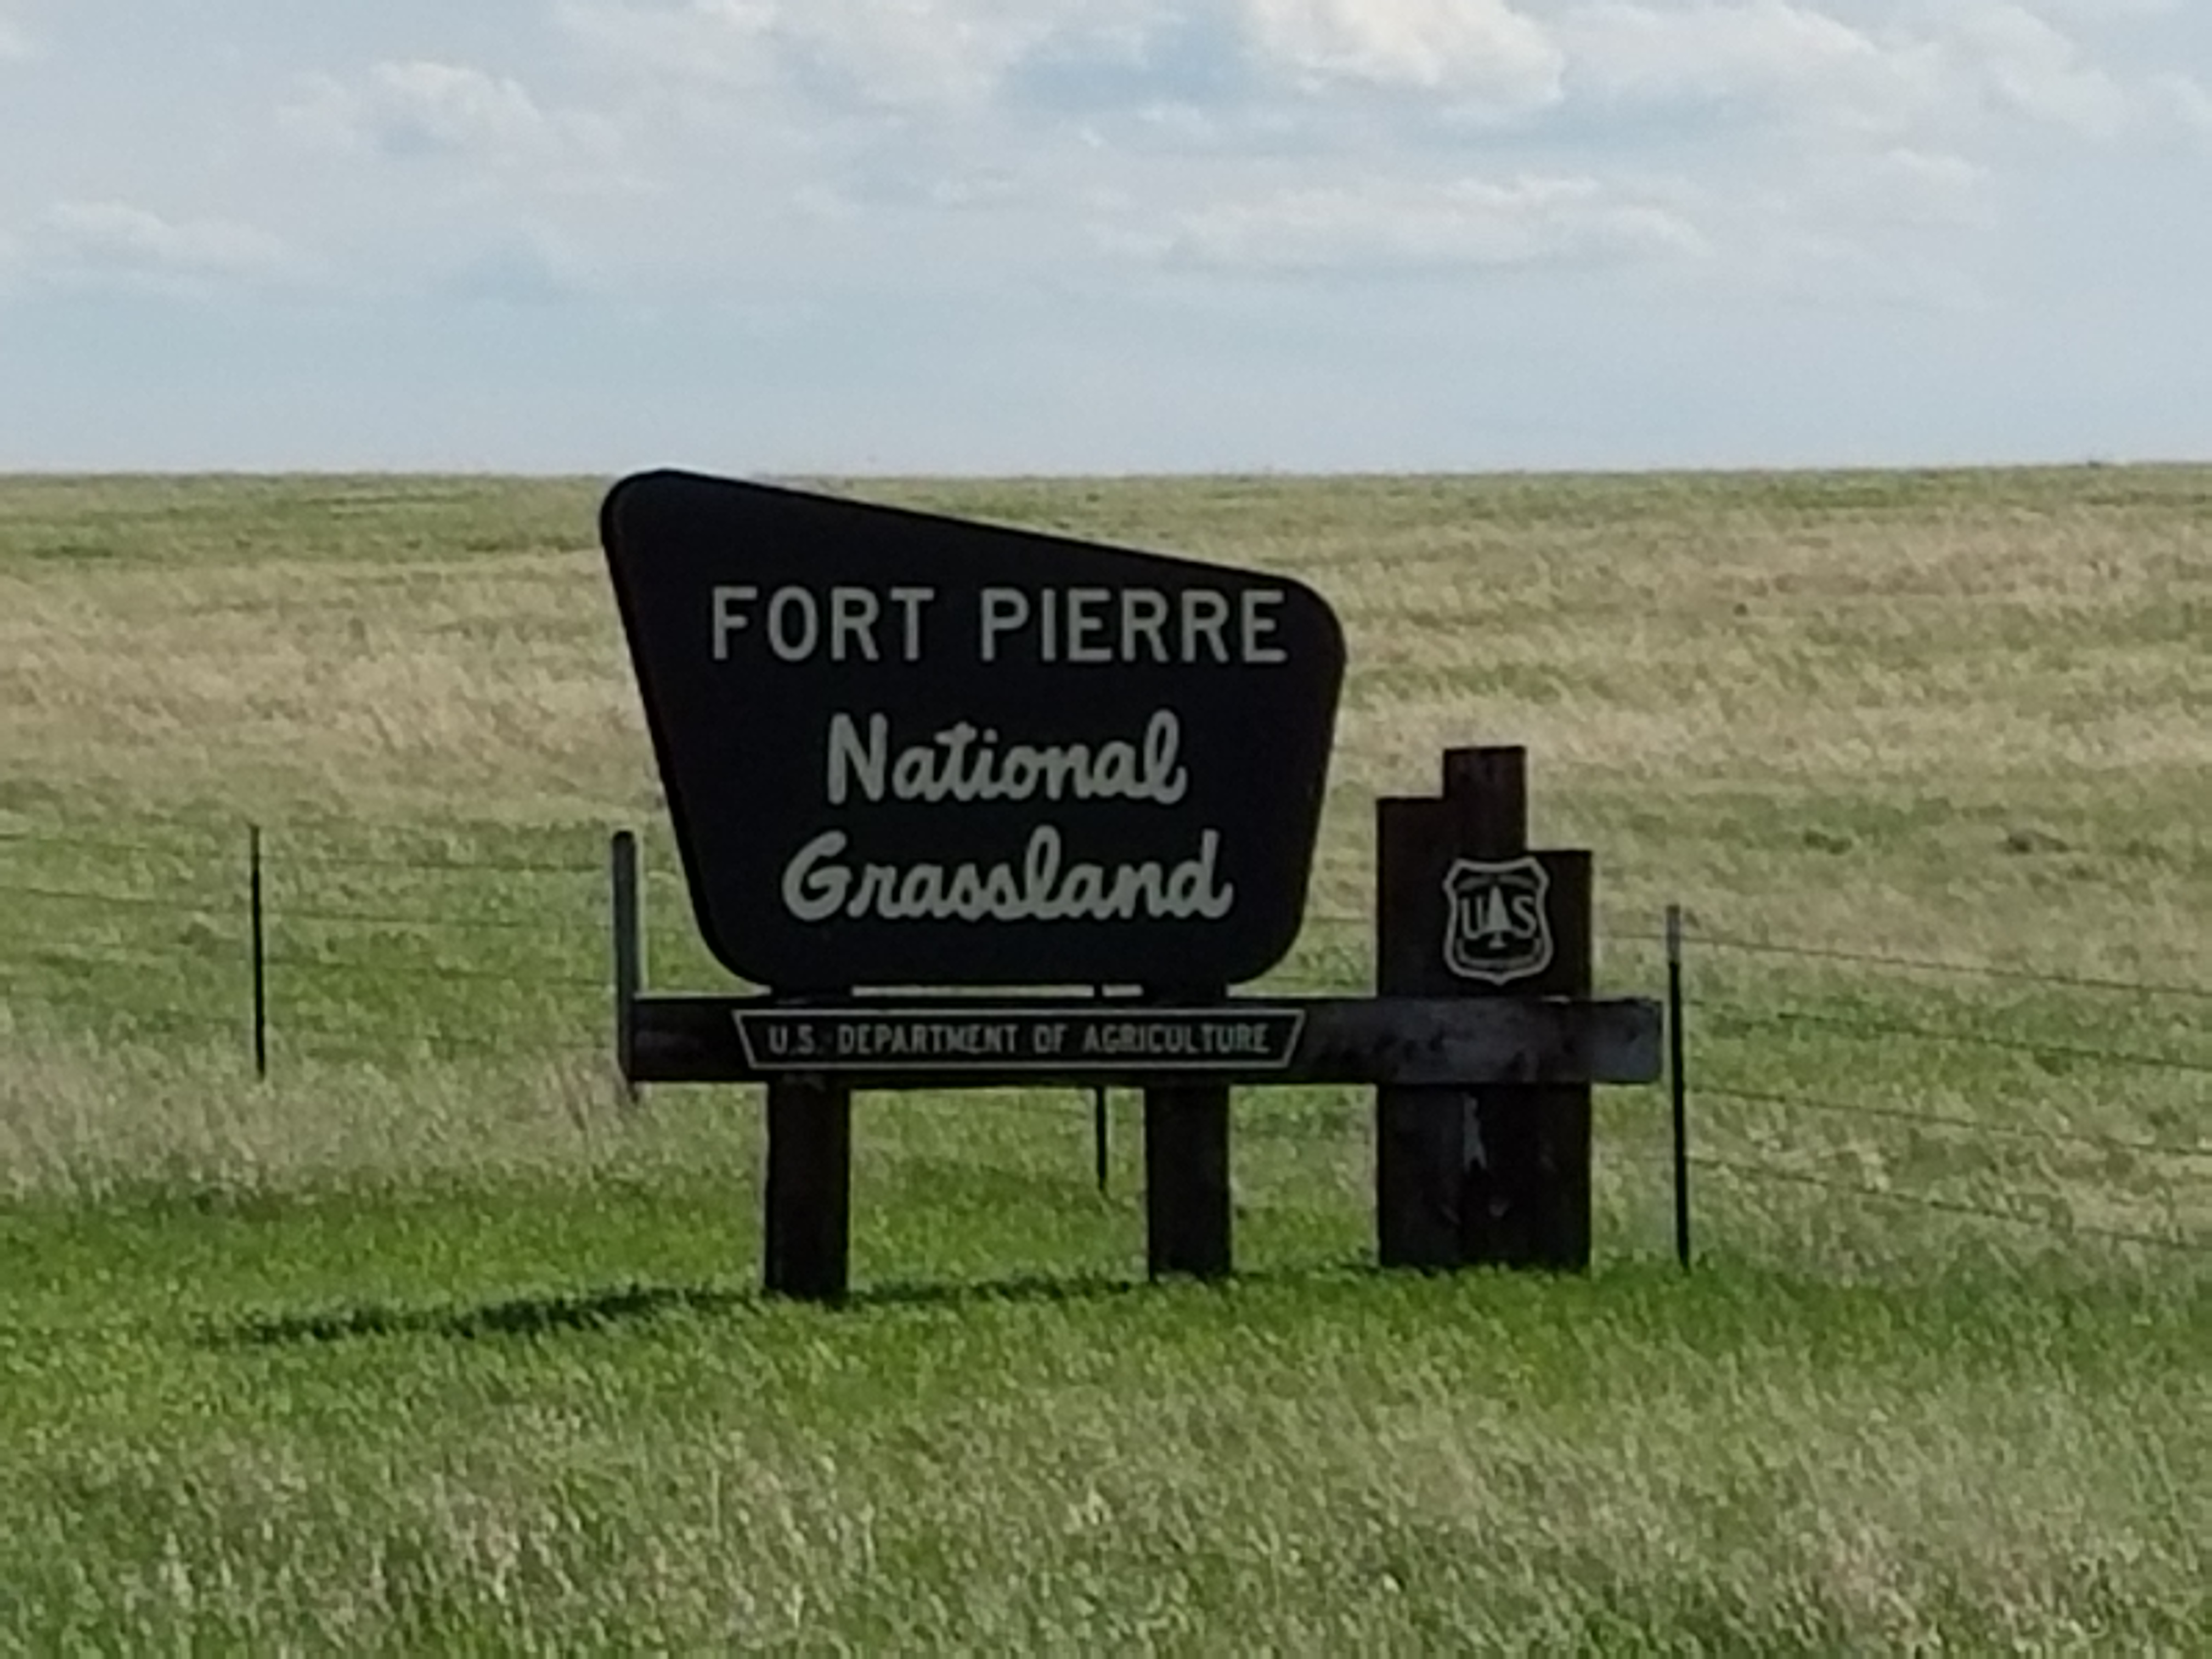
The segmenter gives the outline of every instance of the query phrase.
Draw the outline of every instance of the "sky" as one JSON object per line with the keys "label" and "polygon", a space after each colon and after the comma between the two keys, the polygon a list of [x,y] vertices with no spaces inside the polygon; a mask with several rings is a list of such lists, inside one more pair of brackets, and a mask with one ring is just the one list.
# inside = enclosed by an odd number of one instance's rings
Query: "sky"
{"label": "sky", "polygon": [[740,475],[1723,467],[2212,459],[2212,0],[0,0],[0,470],[368,469],[614,472],[668,464]]}

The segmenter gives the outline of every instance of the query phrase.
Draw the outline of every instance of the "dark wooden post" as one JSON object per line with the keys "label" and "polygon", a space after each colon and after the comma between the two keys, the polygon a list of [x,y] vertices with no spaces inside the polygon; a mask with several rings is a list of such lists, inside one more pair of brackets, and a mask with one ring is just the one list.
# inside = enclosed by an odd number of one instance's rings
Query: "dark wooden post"
{"label": "dark wooden post", "polygon": [[[1148,1272],[1153,1279],[1180,1273],[1206,1279],[1225,1279],[1231,1272],[1233,1254],[1230,1153],[1230,1088],[1202,1081],[1144,1090],[1144,1147]],[[1206,991],[1157,996],[1156,1000],[1205,1004],[1217,1001],[1226,993],[1218,987]]]}
{"label": "dark wooden post", "polygon": [[[1528,854],[1526,751],[1518,748],[1455,749],[1444,756],[1443,799],[1377,801],[1377,991],[1383,995],[1588,996],[1591,984],[1590,861],[1587,853]],[[1580,1267],[1589,1260],[1589,1086],[1498,1085],[1479,1090],[1384,1087],[1376,1091],[1377,1250],[1383,1266],[1438,1268],[1472,1263]],[[1454,902],[1446,888],[1457,860],[1508,865],[1534,856],[1542,872],[1552,955],[1547,965],[1489,983],[1455,969],[1447,947]]]}
{"label": "dark wooden post", "polygon": [[[1475,1148],[1473,1097],[1459,1090],[1383,1085],[1376,1090],[1375,1145],[1378,1261],[1385,1267],[1449,1268],[1461,1261],[1460,1212],[1467,1164]],[[1438,951],[1437,903],[1419,889],[1437,836],[1434,801],[1385,799],[1376,800],[1376,994],[1384,997],[1437,992]]]}
{"label": "dark wooden post", "polygon": [[767,1087],[767,1135],[764,1210],[763,1286],[769,1294],[817,1302],[838,1302],[848,1291],[852,1091],[835,1084],[774,1082]]}
{"label": "dark wooden post", "polygon": [[[1570,1271],[1587,1269],[1590,1253],[1592,1092],[1589,1084],[1528,1085],[1500,1083],[1477,1091],[1477,1116],[1486,1156],[1470,1169],[1471,1188],[1463,1213],[1464,1259],[1469,1263]],[[1550,881],[1547,899],[1554,957],[1546,971],[1510,986],[1512,994],[1589,998],[1593,988],[1591,856],[1586,852],[1552,851],[1538,855]]]}
{"label": "dark wooden post", "polygon": [[[1525,751],[1516,747],[1453,750],[1445,757],[1444,799],[1380,799],[1377,803],[1377,994],[1383,995],[1458,995],[1472,988],[1451,973],[1444,957],[1446,870],[1455,857],[1506,859],[1526,849],[1527,808]],[[1465,1090],[1386,1086],[1377,1091],[1376,1162],[1378,1255],[1382,1265],[1435,1269],[1459,1266],[1464,1259],[1465,1204],[1486,1192],[1478,1168],[1486,1155],[1476,1097]]]}

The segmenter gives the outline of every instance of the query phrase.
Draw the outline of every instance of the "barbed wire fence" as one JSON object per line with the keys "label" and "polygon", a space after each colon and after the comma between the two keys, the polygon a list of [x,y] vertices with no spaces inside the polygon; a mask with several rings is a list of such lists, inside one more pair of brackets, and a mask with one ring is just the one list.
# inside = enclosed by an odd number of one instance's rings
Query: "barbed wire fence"
{"label": "barbed wire fence", "polygon": [[[1678,1250],[1690,1265],[1688,1173],[1694,1170],[1738,1188],[1812,1191],[1851,1205],[1925,1212],[2069,1238],[2199,1254],[2212,1245],[2203,1224],[2212,1182],[2212,1053],[2084,1041],[2041,1004],[2027,1008],[2041,1031],[2004,1029],[1984,1006],[1927,994],[1930,978],[2078,998],[2126,998],[2125,1007],[2087,1015],[2092,1024],[2166,1024],[2190,1038],[2201,1031],[2193,1011],[2212,1006],[2212,988],[1938,960],[1692,931],[1675,909],[1659,943],[1669,955],[1669,1021],[1676,1056],[1669,1083],[1677,1127]],[[2113,1090],[2152,1126],[2138,1133],[1955,1107],[1952,1096],[1992,1092],[1945,1087],[1945,1055],[1959,1050],[2025,1063],[2041,1079],[2090,1074],[2109,1115]],[[1765,993],[1754,1001],[1711,982],[1688,992],[1692,961],[1810,963],[1851,973],[1851,994],[1811,1006],[1762,975]],[[1755,1063],[1776,1042],[1816,1041],[1838,1085],[1809,1089]],[[2033,1184],[2010,1177],[2002,1147],[2014,1148],[2045,1175],[2055,1160],[2084,1156],[2097,1161],[2102,1182]],[[1944,1162],[1940,1148],[1964,1141],[1980,1152],[1966,1193],[1938,1176],[1900,1182],[1897,1165]],[[2080,1212],[2085,1191],[2113,1212],[2162,1211],[2162,1225],[2128,1224]],[[2191,1016],[2143,1020],[2142,1011],[2165,1005],[2187,1007]],[[1822,1125],[1844,1125],[1855,1139],[1839,1147]],[[1893,1012],[1899,1001],[1932,1007],[1934,1015]],[[1939,1149],[1934,1158],[1914,1156],[1926,1142]]]}
{"label": "barbed wire fence", "polygon": [[[0,1006],[40,1009],[54,1025],[115,1041],[189,1036],[217,1049],[234,1047],[260,1076],[293,1059],[395,1062],[471,1053],[609,1055],[602,866],[595,862],[357,851],[306,835],[270,836],[248,825],[228,844],[209,834],[162,839],[17,828],[0,833]],[[548,1037],[549,1018],[577,1035]]]}
{"label": "barbed wire fence", "polygon": [[[1808,1194],[1872,1210],[1900,1208],[2076,1239],[2163,1250],[2203,1252],[2212,1184],[2212,1047],[2188,1047],[2212,988],[1944,961],[1702,931],[1676,914],[1664,932],[1626,921],[1600,930],[1607,945],[1660,951],[1668,971],[1676,1249],[1686,1267],[1693,1258],[1692,1191]],[[445,845],[358,847],[318,830],[160,833],[0,826],[0,1007],[36,1010],[48,1025],[104,1039],[197,1045],[234,1053],[258,1073],[308,1060],[390,1066],[533,1054],[614,1067],[606,860],[580,831],[556,855],[519,857]],[[1952,1081],[1941,1057],[1961,1050],[2035,1067],[2039,1078],[2086,1072],[2157,1104],[2134,1129],[2115,1130],[2108,1099],[2097,1123],[2004,1115]],[[2094,1041],[2057,1019],[2026,1032],[1996,1020],[1984,1001],[1926,995],[1930,981],[2180,1010],[2180,1043]],[[1371,917],[1316,908],[1296,957],[1253,993],[1340,994],[1357,990],[1371,971]],[[1270,1139],[1355,1144],[1370,1127],[1356,1104],[1340,1102],[1272,1110],[1247,1127]],[[1110,1115],[1103,1091],[1085,1091],[1095,1181],[1108,1188]],[[2099,1182],[2024,1181],[2061,1156],[2096,1160]],[[1777,964],[1829,975],[1818,1000],[1793,989]],[[1944,1163],[1942,1146],[1971,1146],[1979,1155],[1964,1176]],[[1024,1115],[1063,1110],[1054,1102],[997,1097]],[[2081,1214],[2081,1194],[2110,1189],[2109,1213]],[[664,897],[681,890],[665,866],[650,878]],[[1774,1054],[1810,1045],[1820,1052],[1778,1067]],[[1753,991],[1729,980],[1728,965],[1749,965]]]}

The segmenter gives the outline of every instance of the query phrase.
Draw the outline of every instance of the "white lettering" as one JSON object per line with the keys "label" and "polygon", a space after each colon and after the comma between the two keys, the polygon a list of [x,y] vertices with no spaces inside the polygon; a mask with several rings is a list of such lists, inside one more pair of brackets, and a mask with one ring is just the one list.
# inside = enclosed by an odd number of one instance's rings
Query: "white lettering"
{"label": "white lettering", "polygon": [[1218,878],[1219,831],[1203,830],[1195,854],[1169,867],[1156,860],[1109,867],[1095,862],[1066,863],[1060,831],[1048,823],[1034,830],[1018,860],[988,865],[863,864],[858,873],[841,860],[850,842],[843,831],[829,830],[805,843],[787,866],[781,889],[787,910],[799,921],[820,925],[841,915],[853,920],[1001,921],[1223,919],[1233,909],[1236,889]]}
{"label": "white lettering", "polygon": [[848,661],[848,640],[858,646],[859,658],[872,663],[880,659],[874,629],[882,608],[875,594],[866,588],[837,586],[831,590],[830,653],[834,661]]}
{"label": "white lettering", "polygon": [[1164,629],[1170,611],[1165,595],[1154,589],[1133,588],[1123,590],[1121,596],[1121,655],[1125,661],[1138,661],[1137,642],[1140,637],[1147,642],[1152,661],[1165,665],[1170,659]]}
{"label": "white lettering", "polygon": [[851,773],[858,771],[861,792],[872,801],[883,799],[889,742],[889,720],[880,713],[869,717],[867,742],[862,745],[853,716],[842,712],[832,715],[829,730],[826,792],[830,805],[842,805],[848,797]]}
{"label": "white lettering", "polygon": [[1184,662],[1198,662],[1197,641],[1202,636],[1208,641],[1215,662],[1226,664],[1231,659],[1224,632],[1230,616],[1230,606],[1224,596],[1212,589],[1191,589],[1182,594],[1182,653]]}
{"label": "white lettering", "polygon": [[930,587],[902,586],[891,588],[890,597],[901,609],[902,615],[902,659],[910,663],[921,661],[923,653],[922,607],[934,602],[938,591]]}
{"label": "white lettering", "polygon": [[[811,592],[805,588],[787,587],[778,590],[770,603],[769,617],[770,644],[777,657],[787,662],[801,661],[812,654],[819,641],[820,627],[818,607]],[[800,614],[804,630],[794,643],[786,625],[786,618],[794,609]]]}
{"label": "white lettering", "polygon": [[1280,641],[1281,608],[1290,597],[1283,588],[1259,588],[1232,593],[1213,587],[1194,587],[1171,593],[1158,588],[1079,586],[1066,588],[986,587],[981,592],[978,612],[978,654],[983,663],[996,663],[1025,645],[1038,664],[1098,665],[1115,662],[1200,665],[1279,664],[1290,658]]}
{"label": "white lettering", "polygon": [[782,896],[787,910],[798,921],[811,924],[826,921],[845,905],[851,880],[849,872],[830,862],[844,853],[849,839],[843,831],[829,830],[810,840],[787,866],[782,880]]}
{"label": "white lettering", "polygon": [[714,660],[727,660],[730,636],[748,626],[750,621],[743,613],[742,607],[758,599],[758,588],[750,586],[716,586],[712,591],[714,649]]}
{"label": "white lettering", "polygon": [[1285,596],[1281,590],[1252,589],[1243,592],[1241,610],[1241,645],[1243,661],[1252,664],[1279,664],[1288,660],[1288,653],[1279,646],[1261,644],[1261,640],[1273,637],[1279,623],[1277,616],[1262,614],[1262,606],[1271,611],[1281,605]]}
{"label": "white lettering", "polygon": [[893,747],[890,719],[881,714],[868,715],[865,731],[854,715],[841,711],[830,719],[824,788],[829,804],[841,806],[857,795],[867,801],[962,802],[1033,799],[1123,800],[1172,805],[1186,799],[1189,787],[1188,769],[1179,757],[1182,727],[1174,710],[1155,710],[1138,743],[1117,738],[1103,743],[1001,747],[1000,732],[963,721],[939,730],[927,740]]}
{"label": "white lettering", "polygon": [[1105,664],[1114,660],[1114,651],[1105,637],[1109,628],[1103,611],[1112,595],[1103,588],[1074,588],[1066,594],[1066,660],[1078,664]]}
{"label": "white lettering", "polygon": [[986,587],[981,595],[980,644],[981,660],[987,663],[997,661],[999,635],[1018,630],[1028,623],[1030,608],[1026,596],[1020,590],[1000,587]]}

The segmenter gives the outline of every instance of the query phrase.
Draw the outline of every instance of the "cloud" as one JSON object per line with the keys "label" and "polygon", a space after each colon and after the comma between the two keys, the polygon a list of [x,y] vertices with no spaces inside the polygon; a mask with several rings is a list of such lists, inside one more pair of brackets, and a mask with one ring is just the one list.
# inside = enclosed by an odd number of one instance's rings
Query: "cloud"
{"label": "cloud", "polygon": [[280,236],[251,225],[218,218],[171,219],[135,204],[112,200],[64,202],[52,206],[12,236],[0,234],[0,295],[25,292],[132,292],[201,300],[238,290],[263,291],[295,287],[319,276],[315,264]]}
{"label": "cloud", "polygon": [[521,83],[468,66],[424,60],[380,62],[351,85],[324,75],[310,77],[301,98],[279,110],[282,124],[298,135],[331,148],[398,157],[464,158],[496,164],[607,157],[618,144],[611,125],[597,117],[544,111]]}
{"label": "cloud", "polygon": [[775,22],[775,0],[561,0],[554,13],[560,29],[603,62],[652,76],[738,86],[758,85],[773,78],[775,67],[768,41]]}
{"label": "cloud", "polygon": [[2130,100],[2113,77],[2087,63],[2078,44],[2039,16],[2004,0],[1984,0],[1950,8],[1949,35],[1970,57],[1971,71],[1990,100],[2029,118],[2064,126],[2093,138],[2109,138],[2118,134],[2130,121]]}
{"label": "cloud", "polygon": [[64,203],[47,210],[27,245],[28,261],[50,278],[63,280],[141,280],[157,283],[264,283],[289,280],[303,274],[306,261],[281,237],[251,226],[218,219],[171,221],[141,207],[118,201]]}
{"label": "cloud", "polygon": [[34,54],[29,36],[4,14],[0,14],[0,63],[29,60]]}
{"label": "cloud", "polygon": [[[661,85],[744,89],[756,110],[891,109],[910,113],[1065,119],[1070,109],[1142,122],[1165,109],[1273,130],[1322,117],[1333,103],[1370,115],[1382,106],[1463,142],[1449,118],[1516,120],[1538,131],[1555,112],[1592,118],[1654,108],[1689,109],[1747,122],[1857,134],[1879,143],[1931,143],[1992,117],[2019,118],[2105,139],[2125,129],[2150,94],[2098,65],[2071,35],[2013,0],[558,0],[556,15],[569,37],[598,58]],[[407,88],[412,133],[443,131],[457,117],[514,135],[544,118],[514,83],[452,80]],[[2087,0],[2070,9],[2089,27]]]}
{"label": "cloud", "polygon": [[2154,76],[2150,90],[2172,123],[2185,131],[2208,143],[2212,143],[2212,93],[2209,93],[2203,83],[2191,76],[2177,72]]}
{"label": "cloud", "polygon": [[1670,208],[1617,191],[1592,178],[1525,176],[1504,183],[1474,179],[1414,185],[1386,180],[1285,191],[1252,201],[1221,203],[1183,216],[1164,238],[1123,244],[1176,264],[1279,273],[1429,271],[1696,256],[1706,250],[1700,233]]}
{"label": "cloud", "polygon": [[504,307],[526,307],[552,305],[578,298],[588,290],[574,271],[575,260],[545,234],[519,232],[494,240],[434,277],[428,289],[438,298]]}
{"label": "cloud", "polygon": [[573,39],[629,67],[659,76],[746,88],[798,86],[836,94],[847,101],[890,107],[958,107],[988,101],[1020,66],[1033,60],[1091,56],[1123,63],[1136,56],[1169,14],[1153,0],[562,0],[556,17]]}
{"label": "cloud", "polygon": [[1014,69],[1047,45],[1077,31],[1088,8],[1042,0],[811,0],[811,3],[780,7],[771,30],[776,46],[805,70],[833,82],[840,81],[862,101],[902,106],[975,105],[991,97]]}
{"label": "cloud", "polygon": [[1688,104],[1800,118],[1811,112],[1856,127],[1897,128],[1942,100],[1941,52],[1931,42],[1907,38],[1878,40],[1819,9],[1775,0],[1665,6],[1607,0],[1570,13],[1559,30],[1570,53],[1571,89],[1609,104]]}
{"label": "cloud", "polygon": [[1316,91],[1346,82],[1449,95],[1510,111],[1533,110],[1558,100],[1565,58],[1546,30],[1500,0],[1244,0],[1245,23],[1260,58]]}
{"label": "cloud", "polygon": [[[2159,121],[2159,96],[2152,84],[2101,68],[2080,42],[2031,7],[2007,0],[1869,0],[1820,5],[1769,0],[1598,0],[1563,12],[1553,32],[1567,54],[1567,98],[1618,107],[1669,106],[1864,137],[1881,143],[1943,142],[1975,131],[1990,138],[2008,123],[2062,129],[2092,142],[2108,142]],[[2061,9],[2087,23],[2113,21],[2124,8],[2077,3]]]}
{"label": "cloud", "polygon": [[1193,55],[1228,53],[1236,72],[1209,64],[1197,78],[1223,86],[1285,86],[1310,92],[1366,88],[1435,95],[1489,110],[1521,111],[1555,100],[1563,59],[1542,28],[1502,0],[562,0],[556,15],[574,39],[635,68],[665,76],[745,88],[811,88],[866,106],[969,109],[988,103],[1028,70],[1078,82],[1085,70],[1101,73],[1134,105],[1190,82]]}
{"label": "cloud", "polygon": [[1977,225],[1988,222],[1982,199],[1990,176],[1988,168],[1956,154],[1896,147],[1870,159],[1863,173],[1869,206],[1881,215],[1900,222],[1934,225]]}

